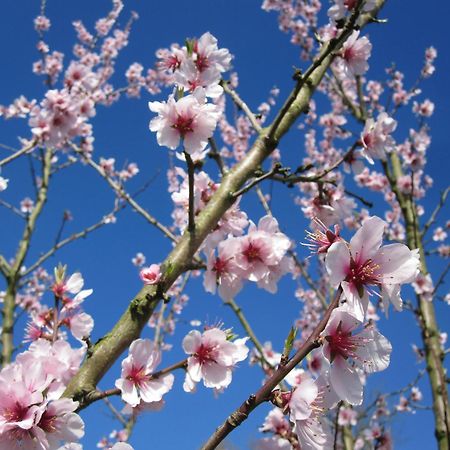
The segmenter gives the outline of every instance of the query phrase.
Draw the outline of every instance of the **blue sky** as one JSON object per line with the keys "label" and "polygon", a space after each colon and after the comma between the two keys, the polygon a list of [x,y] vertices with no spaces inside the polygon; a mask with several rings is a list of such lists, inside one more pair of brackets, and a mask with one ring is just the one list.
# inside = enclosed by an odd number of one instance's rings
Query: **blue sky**
{"label": "blue sky", "polygon": [[[125,68],[137,60],[146,67],[153,66],[155,49],[210,31],[219,39],[220,46],[229,48],[235,56],[233,63],[240,76],[239,91],[252,108],[267,98],[270,89],[276,85],[281,89],[280,100],[287,95],[292,85],[292,67],[301,65],[298,49],[289,43],[289,37],[278,30],[276,16],[262,11],[258,0],[208,0],[163,2],[127,0],[123,22],[132,9],[141,15],[133,28],[129,46],[123,53],[117,68],[118,86]],[[444,1],[433,7],[418,0],[407,2],[390,1],[381,14],[389,20],[387,25],[372,25],[368,32],[373,45],[369,76],[374,79],[384,77],[384,68],[394,61],[406,77],[406,85],[412,83],[421,67],[425,48],[433,44],[438,51],[435,76],[424,83],[422,99],[428,97],[436,104],[435,115],[431,118],[432,138],[428,169],[436,181],[424,205],[430,211],[436,203],[440,192],[448,182],[446,163],[449,142],[448,127],[450,113],[448,76],[449,70],[447,23],[450,7]],[[87,286],[94,288],[94,294],[86,303],[86,309],[95,317],[94,341],[109,330],[141,285],[130,259],[139,251],[145,253],[149,262],[162,260],[170,249],[170,243],[136,215],[128,211],[118,216],[118,222],[62,251],[46,266],[49,270],[60,261],[67,263],[70,271],[81,270]],[[248,368],[244,362],[234,375],[234,383],[217,401],[211,392],[200,386],[195,396],[182,392],[182,373],[176,373],[175,389],[167,395],[167,406],[159,413],[151,413],[140,418],[130,441],[136,449],[196,449],[236,406],[260,385],[260,375],[257,368]],[[138,161],[142,174],[130,184],[131,192],[153,175],[157,175],[150,189],[141,199],[143,205],[166,224],[170,223],[171,201],[166,189],[165,171],[168,165],[167,151],[157,146],[155,138],[148,130],[149,112],[146,104],[151,97],[145,92],[140,100],[123,99],[111,108],[100,108],[94,121],[96,156],[115,157],[119,166],[126,161]],[[45,91],[42,80],[31,73],[31,64],[38,56],[35,49],[36,37],[32,23],[39,10],[39,1],[5,0],[1,3],[0,26],[0,56],[3,62],[0,77],[0,103],[7,104],[19,95],[40,99]],[[46,209],[40,221],[31,251],[30,262],[54,241],[63,209],[70,209],[75,217],[65,232],[72,233],[94,222],[112,207],[112,197],[104,182],[85,166],[72,168],[53,180]],[[245,311],[253,311],[253,326],[261,341],[272,340],[279,347],[301,306],[292,294],[293,281],[284,280],[276,297],[259,290],[248,287],[236,298]],[[418,367],[411,349],[411,343],[419,343],[419,335],[411,313],[405,312],[382,321],[381,330],[394,344],[390,369],[371,378],[367,395],[372,399],[376,392],[399,389],[413,379]],[[70,22],[81,18],[89,28],[110,9],[110,2],[106,0],[68,2],[49,0],[47,10],[53,25],[47,38],[52,48],[65,52],[68,60],[75,34]],[[169,340],[175,347],[163,362],[169,364],[182,358],[179,341],[190,328],[188,322],[193,318],[211,322],[220,319],[243,334],[230,312],[222,306],[218,298],[205,293],[197,280],[189,285],[190,302],[178,327],[178,334]],[[425,411],[412,415],[396,416],[393,427],[397,448],[410,450],[432,448],[434,439],[430,412]],[[273,203],[276,216],[292,238],[301,241],[306,223],[299,211],[292,208],[291,193],[281,186],[275,186]],[[100,437],[119,425],[110,418],[106,408],[100,403],[83,413],[87,428],[84,449],[92,450]],[[11,186],[2,197],[13,203],[32,193],[26,162],[17,162],[7,167],[1,175],[11,179]],[[237,448],[244,449],[258,436],[257,430],[269,408],[264,405],[229,439]],[[1,253],[11,257],[21,230],[16,219],[0,209],[1,238],[0,243]],[[1,143],[17,146],[16,135],[27,136],[26,124],[20,121],[0,122]],[[301,155],[303,138],[298,131],[286,138],[283,148],[288,152]],[[255,197],[249,196],[244,206],[254,221],[264,214]],[[101,388],[110,388],[120,372],[117,363],[101,383]],[[401,140],[412,123],[406,113],[395,136]],[[438,304],[438,316],[442,324],[449,324],[448,306]],[[430,266],[438,275],[443,264],[434,260]],[[428,385],[422,381],[420,385],[426,395],[425,403],[429,404]],[[375,195],[375,212],[381,213],[383,205]]]}

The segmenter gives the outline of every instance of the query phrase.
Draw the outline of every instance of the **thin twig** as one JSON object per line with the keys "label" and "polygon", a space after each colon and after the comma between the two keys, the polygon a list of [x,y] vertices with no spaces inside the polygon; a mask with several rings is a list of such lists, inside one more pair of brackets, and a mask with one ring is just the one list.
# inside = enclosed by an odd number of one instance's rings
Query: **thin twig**
{"label": "thin twig", "polygon": [[223,88],[225,93],[227,93],[232,99],[235,104],[243,111],[250,122],[255,131],[260,135],[262,128],[255,115],[250,109],[246,103],[242,100],[235,90],[230,87],[227,81],[221,80],[220,84]]}
{"label": "thin twig", "polygon": [[425,225],[424,226],[421,234],[423,238],[427,232],[432,225],[433,225],[436,220],[437,216],[442,208],[445,204],[448,195],[450,191],[450,186],[449,186],[442,192],[438,204],[432,213],[429,219]]}
{"label": "thin twig", "polygon": [[259,358],[262,364],[266,364],[267,368],[274,369],[273,365],[265,358],[263,346],[256,336],[250,324],[246,318],[242,310],[232,297],[231,299],[224,300],[224,304],[230,307],[233,311],[252,342],[257,350],[260,356]]}
{"label": "thin twig", "polygon": [[104,397],[103,400],[113,414],[119,421],[124,427],[126,427],[128,422],[127,421],[122,415],[114,406],[111,402],[107,397]]}
{"label": "thin twig", "polygon": [[174,242],[177,242],[177,239],[173,233],[166,227],[159,222],[134,200],[131,195],[126,192],[124,188],[107,175],[102,168],[89,157],[80,149],[73,144],[71,145],[75,152],[81,156],[85,162],[97,171],[97,173],[105,179],[109,185],[119,197],[129,203],[132,208],[146,219],[151,224],[163,232],[164,235]]}
{"label": "thin twig", "polygon": [[2,160],[0,160],[0,167],[4,166],[21,156],[26,153],[32,150],[36,145],[36,142],[37,141],[33,140],[25,146],[21,149],[20,149],[11,155],[7,157]]}
{"label": "thin twig", "polygon": [[209,157],[215,161],[218,167],[221,174],[223,175],[226,173],[227,169],[225,165],[221,156],[214,138],[210,137],[208,140],[209,143],[211,148],[209,152],[208,153],[208,157]]}
{"label": "thin twig", "polygon": [[434,296],[437,291],[439,287],[439,286],[445,282],[445,278],[450,269],[450,263],[448,263],[446,267],[439,277],[435,285],[435,286],[431,295]]}
{"label": "thin twig", "polygon": [[13,205],[6,201],[2,199],[0,199],[0,205],[8,209],[9,209],[15,214],[24,219],[26,218],[26,215],[21,211]]}
{"label": "thin twig", "polygon": [[251,181],[245,186],[239,190],[233,193],[233,197],[237,198],[247,192],[262,181],[268,178],[272,178],[275,174],[280,173],[281,168],[281,164],[277,163],[276,163],[271,170],[256,178],[255,178]]}
{"label": "thin twig", "polygon": [[[53,247],[43,254],[32,264],[23,272],[22,276],[26,276],[32,272],[51,256],[56,253],[56,251],[74,241],[86,237],[90,233],[105,225],[106,225],[104,217],[101,220],[86,228],[79,232],[75,233],[68,237],[56,243]],[[115,214],[121,207],[115,207],[108,215]]]}

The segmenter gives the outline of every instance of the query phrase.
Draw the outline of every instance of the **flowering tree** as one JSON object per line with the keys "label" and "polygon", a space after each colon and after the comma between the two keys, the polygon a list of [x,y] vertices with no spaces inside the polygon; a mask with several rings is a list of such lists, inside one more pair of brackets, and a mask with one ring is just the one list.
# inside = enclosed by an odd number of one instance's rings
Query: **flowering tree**
{"label": "flowering tree", "polygon": [[[39,56],[32,70],[45,81],[43,96],[31,100],[22,95],[0,109],[3,120],[23,119],[19,149],[2,143],[0,190],[5,243],[0,255],[2,311],[0,391],[0,449],[82,449],[86,413],[100,404],[114,415],[122,429],[100,438],[97,447],[130,450],[136,422],[151,420],[146,411],[159,411],[176,402],[175,390],[196,404],[201,391],[212,389],[218,398],[204,407],[215,408],[230,386],[241,384],[240,372],[253,369],[251,392],[240,391],[241,405],[225,406],[224,420],[206,432],[202,449],[229,448],[228,436],[258,410],[267,409],[259,430],[266,435],[251,444],[258,449],[392,449],[392,417],[397,413],[430,408],[433,414],[435,442],[429,429],[429,446],[449,449],[450,414],[445,363],[445,337],[436,320],[436,303],[450,303],[441,290],[449,266],[432,275],[427,265],[439,268],[449,253],[441,211],[446,201],[448,187],[433,210],[423,203],[434,180],[424,171],[430,140],[428,122],[435,105],[421,95],[421,83],[432,76],[437,52],[433,47],[426,49],[424,65],[411,88],[393,65],[381,81],[369,77],[372,45],[365,29],[376,33],[385,26],[380,13],[385,0],[333,0],[329,6],[317,1],[264,0],[262,9],[278,13],[279,26],[301,50],[301,68],[294,69],[292,90],[283,100],[275,87],[256,109],[244,102],[231,54],[209,31],[159,50],[149,69],[135,62],[120,74],[120,55],[128,44],[137,13],[127,14],[121,0],[113,0],[111,11],[91,28],[74,21],[76,37],[72,55],[65,59],[47,38],[51,24],[45,0],[34,22]],[[147,235],[139,236],[140,250],[131,260],[137,271],[133,281],[108,277],[106,283],[125,285],[129,295],[120,319],[107,315],[109,299],[96,299],[110,330],[97,331],[88,304],[95,295],[92,289],[84,289],[84,279],[65,250],[105,233],[118,240],[124,239],[114,222],[133,220],[127,209],[166,238],[165,256],[158,259]],[[168,154],[167,177],[171,218],[159,218],[163,193],[154,196],[153,177],[134,191],[133,182],[150,168],[127,161],[127,155],[103,156],[94,139],[95,116],[121,104],[126,97],[136,103],[148,98],[148,140]],[[399,314],[403,309],[413,312],[422,341],[415,351],[424,362],[414,379],[404,379],[399,390],[382,392],[371,401],[371,373],[389,370],[393,348],[383,317]],[[70,190],[68,173],[76,168],[86,177],[96,173],[112,198],[112,208],[71,234],[67,231],[73,215],[66,209],[60,217],[46,212],[56,186]],[[278,330],[286,339],[271,342],[251,325],[258,320],[258,298],[245,303],[245,315],[238,298],[246,293],[267,293],[278,302],[273,314],[281,314],[290,297],[303,305],[286,329]],[[197,297],[216,298],[234,314],[210,321],[210,301],[199,298],[201,318],[186,323],[191,292]],[[278,216],[270,192],[277,185],[290,212]],[[305,216],[309,231],[288,231],[294,216]],[[39,239],[39,224],[44,221],[46,238],[51,234],[49,224],[59,223],[54,240]],[[15,193],[29,172],[29,193],[18,200]],[[427,376],[430,389],[425,402],[417,383]],[[287,133],[302,143],[300,153],[294,152]],[[136,295],[128,286],[132,282],[142,285]],[[89,280],[89,284],[101,291],[101,280]],[[17,165],[22,177],[10,175]],[[277,327],[277,321],[269,321],[265,328]],[[93,262],[99,251],[90,247]]]}

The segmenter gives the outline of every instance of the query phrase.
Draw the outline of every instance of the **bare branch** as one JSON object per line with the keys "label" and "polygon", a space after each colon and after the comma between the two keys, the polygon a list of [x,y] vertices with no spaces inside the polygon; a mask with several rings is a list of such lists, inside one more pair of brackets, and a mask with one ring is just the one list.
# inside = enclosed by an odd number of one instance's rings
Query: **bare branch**
{"label": "bare branch", "polygon": [[31,142],[26,145],[22,148],[16,151],[16,152],[0,161],[0,167],[4,166],[21,156],[26,153],[32,150],[36,146],[36,142],[37,141],[33,140]]}

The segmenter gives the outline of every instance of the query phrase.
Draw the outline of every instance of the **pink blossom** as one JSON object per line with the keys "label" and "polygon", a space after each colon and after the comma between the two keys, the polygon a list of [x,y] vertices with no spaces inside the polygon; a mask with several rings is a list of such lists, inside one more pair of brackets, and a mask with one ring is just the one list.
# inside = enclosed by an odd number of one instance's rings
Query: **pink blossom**
{"label": "pink blossom", "polygon": [[367,37],[365,36],[358,39],[360,32],[359,31],[353,31],[349,38],[344,43],[340,54],[343,62],[342,67],[345,75],[349,76],[356,75],[363,75],[368,69],[368,65],[367,61],[371,53],[372,45]]}
{"label": "pink blossom", "polygon": [[[352,12],[357,4],[357,0],[334,0],[334,5],[330,7],[328,11],[328,15],[333,21],[337,21],[344,18],[348,12]],[[361,11],[364,12],[369,12],[374,8],[376,4],[376,0],[366,0],[363,4]]]}
{"label": "pink blossom", "polygon": [[23,381],[18,380],[13,383],[0,379],[0,435],[9,432],[29,430],[33,427],[37,419],[42,413],[42,407],[37,405],[43,401],[42,392],[38,392],[31,393]]}
{"label": "pink blossom", "polygon": [[77,372],[86,352],[86,347],[84,346],[74,350],[67,341],[61,340],[52,343],[45,339],[39,339],[32,343],[27,351],[18,355],[16,362],[23,366],[32,365],[42,368],[45,376],[57,381],[67,384],[72,377]]}
{"label": "pink blossom", "polygon": [[435,107],[434,103],[432,102],[428,99],[425,100],[420,104],[414,100],[413,105],[413,112],[418,115],[424,117],[431,117],[434,111],[434,107]]}
{"label": "pink blossom", "polygon": [[213,67],[206,68],[200,72],[197,68],[196,63],[191,59],[186,59],[175,73],[174,76],[175,81],[178,86],[183,88],[187,92],[193,92],[199,87],[204,89],[206,97],[216,98],[223,94],[223,89],[219,84],[221,77],[220,73]]}
{"label": "pink blossom", "polygon": [[232,299],[242,288],[243,283],[239,269],[234,259],[233,247],[230,243],[230,239],[219,243],[217,250],[218,253],[216,257],[213,250],[208,253],[207,264],[207,269],[205,273],[203,285],[206,291],[211,293],[215,293],[217,287],[221,298],[225,300]]}
{"label": "pink blossom", "polygon": [[358,412],[351,408],[346,407],[342,407],[339,409],[338,424],[341,426],[354,426],[357,424]]}
{"label": "pink blossom", "polygon": [[433,235],[433,240],[437,242],[442,241],[444,241],[447,237],[447,233],[442,227],[438,227],[434,230]]}
{"label": "pink blossom", "polygon": [[137,339],[130,345],[129,356],[122,361],[122,367],[121,378],[115,381],[115,386],[121,390],[122,399],[127,403],[134,407],[138,405],[141,400],[148,403],[160,401],[164,395],[172,388],[174,378],[173,374],[168,374],[153,378],[153,374],[161,359],[161,355],[159,351],[149,339]]}
{"label": "pink blossom", "polygon": [[189,355],[187,370],[187,377],[184,387],[185,391],[191,391],[195,385],[203,379],[204,387],[217,388],[225,388],[232,382],[232,370],[237,363],[244,360],[247,356],[249,350],[245,343],[249,338],[244,338],[238,339],[232,342],[227,339],[227,334],[222,330],[218,328],[211,328],[202,333],[196,330],[191,330],[183,340],[183,350]]}
{"label": "pink blossom", "polygon": [[428,301],[432,301],[433,299],[434,287],[432,279],[430,274],[425,274],[419,273],[412,285],[416,293],[421,296]]}
{"label": "pink blossom", "polygon": [[422,392],[421,392],[419,388],[414,386],[414,387],[411,388],[411,397],[412,401],[417,402],[421,401],[423,398]]}
{"label": "pink blossom", "polygon": [[148,267],[141,269],[140,274],[139,273],[141,279],[145,285],[153,285],[158,283],[161,278],[162,274],[160,270],[160,266],[157,264],[153,264]]}
{"label": "pink blossom", "polygon": [[110,450],[133,450],[133,448],[130,444],[123,442],[119,442],[115,444],[111,448]]}
{"label": "pink blossom", "polygon": [[288,421],[282,412],[279,408],[273,408],[268,414],[265,419],[263,425],[259,429],[260,432],[271,432],[278,435],[283,436],[290,432],[291,427]]}
{"label": "pink blossom", "polygon": [[140,267],[144,265],[146,260],[145,256],[143,253],[139,252],[132,258],[132,262],[136,267]]}
{"label": "pink blossom", "polygon": [[188,95],[176,101],[173,96],[170,96],[167,102],[149,102],[149,107],[152,112],[158,113],[157,117],[151,120],[149,127],[151,131],[157,132],[157,138],[159,146],[166,146],[174,151],[177,147],[182,139],[185,151],[190,154],[204,149],[216,126],[219,115],[216,105],[206,103],[204,90],[199,88],[194,91],[192,95]]}
{"label": "pink blossom", "polygon": [[27,214],[31,214],[32,211],[34,207],[34,203],[33,200],[28,197],[27,197],[23,199],[20,204],[20,209],[22,213]]}
{"label": "pink blossom", "polygon": [[321,335],[323,339],[323,355],[331,363],[330,374],[330,382],[338,397],[354,405],[362,404],[363,392],[363,387],[358,373],[354,367],[360,367],[366,372],[371,373],[384,370],[389,364],[392,347],[388,340],[383,336],[372,326],[368,326],[360,331],[356,331],[363,323],[347,312],[341,309],[336,309],[332,313],[327,325]]}
{"label": "pink blossom", "polygon": [[259,350],[254,347],[251,351],[250,364],[260,363],[263,356],[266,361],[272,366],[276,366],[280,363],[281,357],[281,353],[275,351],[272,346],[272,342],[265,342],[262,347],[263,355],[260,354]]}
{"label": "pink blossom", "polygon": [[370,288],[377,287],[381,288],[381,296],[386,312],[390,300],[397,310],[401,310],[402,302],[400,295],[400,285],[412,282],[417,275],[419,264],[418,254],[403,244],[392,244],[381,247],[386,222],[375,216],[366,220],[348,244],[341,241],[336,242],[329,248],[326,258],[326,267],[330,277],[330,281],[333,286],[341,286],[346,299],[356,317],[360,320],[364,318],[368,305]]}
{"label": "pink blossom", "polygon": [[242,272],[243,276],[251,281],[260,282],[270,277],[271,273],[281,262],[287,251],[291,247],[291,243],[288,237],[279,231],[278,222],[271,216],[265,216],[260,219],[258,226],[251,222],[246,236],[235,239],[229,243],[235,255],[236,263]]}
{"label": "pink blossom", "polygon": [[46,405],[45,410],[40,417],[35,427],[33,428],[32,433],[44,448],[52,449],[56,449],[61,442],[75,442],[84,436],[84,423],[78,414],[74,412],[78,406],[78,402],[66,398],[62,398],[51,402]]}
{"label": "pink blossom", "polygon": [[34,20],[34,25],[36,30],[40,32],[47,31],[50,29],[50,21],[46,16],[40,15],[41,16],[37,16]]}
{"label": "pink blossom", "polygon": [[1,192],[7,189],[8,185],[9,179],[6,179],[0,176],[0,192]]}
{"label": "pink blossom", "polygon": [[300,383],[293,391],[288,400],[288,404],[290,415],[290,420],[296,424],[295,428],[301,448],[305,450],[328,450],[332,444],[331,432],[327,423],[322,415],[322,411],[326,408],[330,407],[337,401],[334,396],[330,391],[325,378],[321,377],[314,381],[311,377],[305,374]]}
{"label": "pink blossom", "polygon": [[212,67],[220,73],[229,70],[232,57],[227,49],[218,49],[217,40],[210,32],[205,32],[199,39],[195,41],[193,48],[194,52],[194,57],[197,68],[200,72],[210,67]]}
{"label": "pink blossom", "polygon": [[379,114],[376,122],[372,119],[367,120],[363,131],[361,134],[361,140],[363,147],[362,153],[371,164],[374,163],[373,159],[380,159],[384,160],[386,152],[390,152],[394,149],[395,143],[393,139],[390,135],[396,129],[397,123],[396,121],[383,112]]}
{"label": "pink blossom", "polygon": [[312,224],[313,229],[314,227],[314,232],[306,231],[307,236],[306,239],[310,242],[303,244],[310,248],[313,253],[326,253],[332,244],[340,239],[340,229],[339,225],[334,225],[334,232],[327,228],[318,218],[314,218]]}

